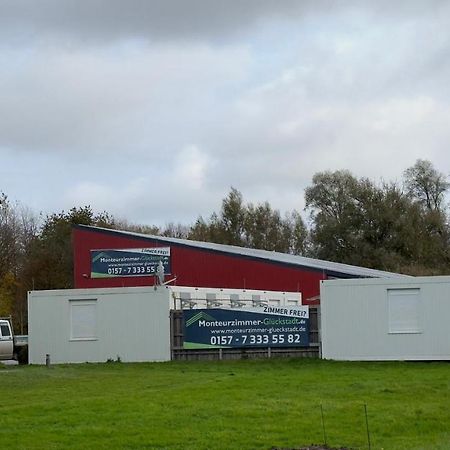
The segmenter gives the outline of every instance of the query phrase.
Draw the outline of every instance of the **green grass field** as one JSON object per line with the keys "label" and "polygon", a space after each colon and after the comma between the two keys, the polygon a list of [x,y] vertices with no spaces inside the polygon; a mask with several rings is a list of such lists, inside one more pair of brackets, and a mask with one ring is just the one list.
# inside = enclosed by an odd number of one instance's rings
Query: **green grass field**
{"label": "green grass field", "polygon": [[323,408],[328,445],[333,447],[368,448],[363,404],[367,404],[372,449],[450,449],[450,363],[346,363],[316,360],[273,359],[256,361],[186,362],[131,364],[115,363],[54,366],[50,368],[34,366],[0,366],[0,448],[44,449],[77,448],[83,449],[124,448],[189,449],[269,449],[273,447],[295,447],[324,442],[321,418],[321,403]]}

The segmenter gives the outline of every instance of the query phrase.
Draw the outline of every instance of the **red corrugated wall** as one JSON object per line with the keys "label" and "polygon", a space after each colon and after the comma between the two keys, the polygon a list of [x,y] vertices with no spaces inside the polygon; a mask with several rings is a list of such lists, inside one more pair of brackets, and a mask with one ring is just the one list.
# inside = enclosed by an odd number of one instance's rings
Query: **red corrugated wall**
{"label": "red corrugated wall", "polygon": [[176,284],[182,286],[248,289],[283,291],[295,292],[300,291],[304,300],[319,295],[320,289],[320,280],[327,278],[323,272],[269,261],[228,254],[148,239],[143,239],[121,235],[117,233],[79,228],[74,228],[73,233],[74,265],[74,288],[127,287],[153,285],[153,276],[143,276],[91,279],[89,275],[91,271],[90,250],[171,246],[171,263],[172,275],[165,278],[168,279],[177,276]]}

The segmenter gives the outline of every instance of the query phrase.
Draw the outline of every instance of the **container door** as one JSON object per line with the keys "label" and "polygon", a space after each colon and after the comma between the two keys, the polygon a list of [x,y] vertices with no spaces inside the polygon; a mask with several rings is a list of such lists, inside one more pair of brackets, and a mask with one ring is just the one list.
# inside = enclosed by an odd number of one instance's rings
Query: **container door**
{"label": "container door", "polygon": [[0,360],[12,359],[13,355],[13,338],[9,323],[10,322],[4,321],[0,321]]}

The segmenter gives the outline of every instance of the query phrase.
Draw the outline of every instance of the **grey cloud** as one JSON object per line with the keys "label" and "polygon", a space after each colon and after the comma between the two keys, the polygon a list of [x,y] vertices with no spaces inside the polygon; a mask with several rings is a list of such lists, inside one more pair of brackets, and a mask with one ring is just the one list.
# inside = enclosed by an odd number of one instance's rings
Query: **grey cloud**
{"label": "grey cloud", "polygon": [[252,0],[231,2],[227,0],[151,0],[91,0],[87,1],[71,0],[15,0],[3,2],[0,8],[0,28],[30,38],[40,35],[50,35],[54,34],[70,36],[82,40],[98,40],[140,37],[154,39],[177,38],[198,38],[206,35],[216,37],[249,28],[253,24],[266,17],[277,16],[286,17],[301,14],[311,2],[300,2],[293,0],[276,1],[272,0]]}
{"label": "grey cloud", "polygon": [[[450,114],[449,2],[398,2],[206,1],[154,2],[14,0],[0,3],[0,35],[8,32],[32,41],[13,49],[0,42],[0,144],[2,189],[37,209],[54,210],[87,203],[137,222],[190,221],[219,207],[231,184],[242,191],[246,200],[270,202],[279,209],[301,208],[303,189],[316,171],[348,168],[359,176],[394,179],[417,158],[430,159],[444,169],[449,165],[448,147]],[[192,182],[190,177],[198,168],[194,152],[181,157],[185,148],[197,148],[207,161],[207,170]],[[165,193],[160,202],[154,196],[155,185]],[[212,45],[214,39],[225,45]]]}
{"label": "grey cloud", "polygon": [[445,1],[435,0],[425,2],[418,0],[395,2],[388,0],[369,1],[297,0],[245,0],[241,1],[219,0],[94,0],[85,1],[74,0],[3,0],[0,6],[0,28],[4,35],[15,35],[16,42],[46,36],[58,35],[82,41],[104,41],[124,38],[173,39],[196,39],[208,37],[218,39],[238,33],[245,33],[256,24],[263,24],[272,19],[294,20],[316,14],[334,14],[344,11],[369,11],[376,16],[393,16],[398,18],[425,13],[439,14],[446,6]]}
{"label": "grey cloud", "polygon": [[68,52],[56,48],[36,47],[24,59],[20,53],[11,53],[3,59],[5,68],[10,63],[9,70],[0,71],[0,137],[0,146],[28,152],[48,151],[52,152],[107,153],[123,151],[142,157],[154,158],[162,153],[171,151],[193,140],[192,134],[201,130],[210,121],[217,106],[218,93],[224,86],[238,82],[244,77],[249,58],[245,50],[229,48],[214,51],[206,46],[198,45],[180,50],[175,47],[155,47],[125,52],[120,49]]}

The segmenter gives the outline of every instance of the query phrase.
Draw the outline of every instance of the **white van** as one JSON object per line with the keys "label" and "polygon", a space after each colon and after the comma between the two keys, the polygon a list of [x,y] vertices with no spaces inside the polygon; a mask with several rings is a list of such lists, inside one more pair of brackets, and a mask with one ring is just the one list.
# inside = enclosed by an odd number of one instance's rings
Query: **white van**
{"label": "white van", "polygon": [[8,360],[13,359],[14,353],[14,341],[11,326],[9,320],[0,319],[0,360]]}

